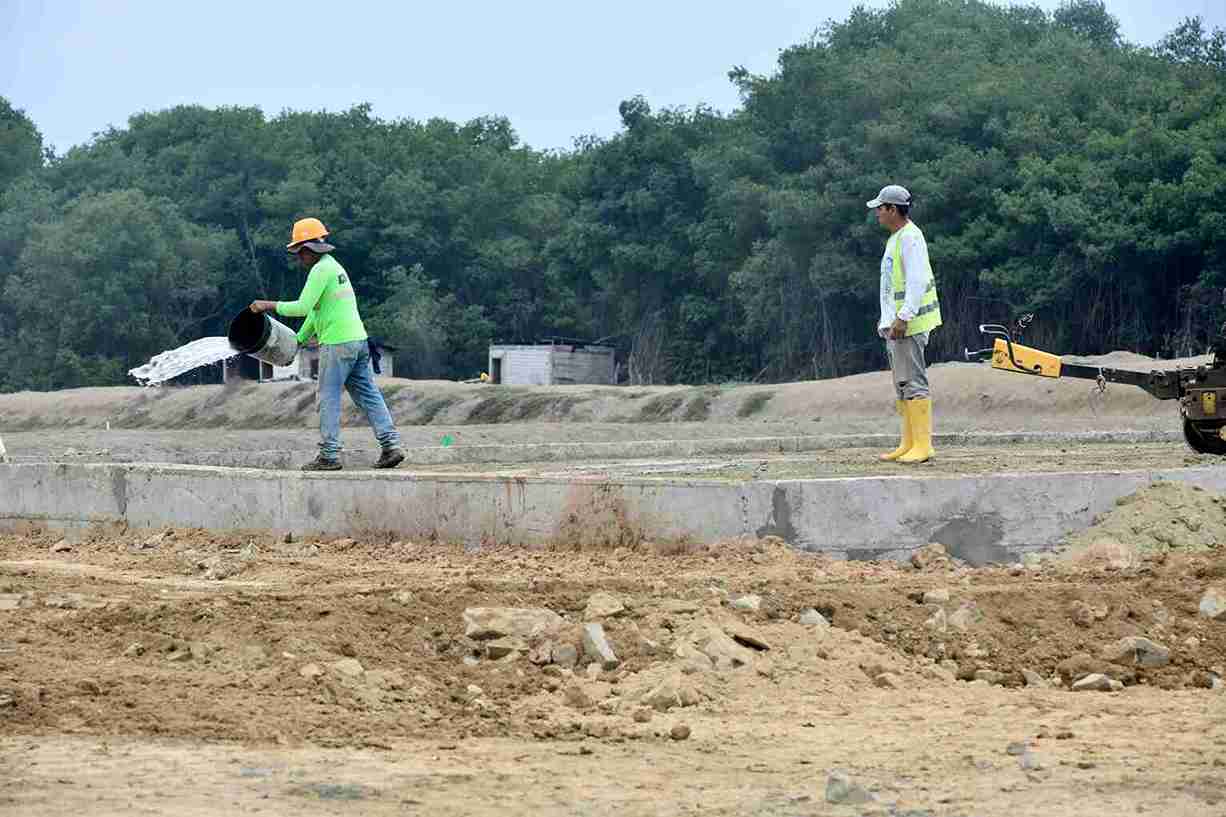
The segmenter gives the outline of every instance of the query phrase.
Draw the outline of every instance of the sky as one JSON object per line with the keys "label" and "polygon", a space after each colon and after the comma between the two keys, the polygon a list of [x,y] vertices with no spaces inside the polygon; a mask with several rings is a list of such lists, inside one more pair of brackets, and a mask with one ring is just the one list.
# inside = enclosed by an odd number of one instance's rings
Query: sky
{"label": "sky", "polygon": [[[47,142],[60,153],[110,126],[124,127],[130,115],[184,104],[260,106],[269,117],[285,109],[338,111],[369,101],[376,116],[387,119],[444,117],[460,123],[485,114],[507,116],[523,142],[537,148],[570,148],[578,135],[610,136],[620,128],[619,102],[642,94],[653,107],[707,105],[726,112],[740,105],[727,71],[740,64],[756,74],[772,74],[780,49],[806,41],[828,19],[845,19],[856,0],[618,0],[614,2],[526,0],[522,2],[387,0],[296,0],[213,0],[203,3],[145,0],[0,0],[0,94],[31,117]],[[1108,10],[1119,19],[1125,40],[1151,45],[1188,16],[1201,16],[1209,28],[1226,28],[1225,0],[1107,0]],[[1039,0],[1038,5],[1053,10],[1059,0]]]}

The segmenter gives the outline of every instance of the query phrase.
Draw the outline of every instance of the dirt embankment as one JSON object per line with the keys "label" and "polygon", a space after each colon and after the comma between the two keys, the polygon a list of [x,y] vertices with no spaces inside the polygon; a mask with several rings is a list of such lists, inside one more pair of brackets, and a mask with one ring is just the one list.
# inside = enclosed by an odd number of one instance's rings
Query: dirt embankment
{"label": "dirt embankment", "polygon": [[[395,417],[403,425],[448,425],[526,422],[608,423],[711,422],[819,422],[832,433],[874,429],[893,412],[893,394],[887,371],[835,379],[771,385],[636,387],[557,386],[521,387],[463,384],[447,381],[387,380],[383,387]],[[94,388],[45,393],[31,392],[0,395],[0,432],[58,428],[121,428],[202,429],[263,429],[307,426],[316,422],[315,383],[147,388],[132,387]],[[940,364],[930,370],[939,418],[955,418],[963,430],[1011,431],[1086,427],[1147,429],[1174,427],[1175,407],[1133,387],[1112,386],[1104,396],[1096,396],[1090,381],[1052,381],[993,371],[984,364]],[[1169,367],[1182,361],[1156,361],[1120,352],[1087,362],[1146,370]],[[347,400],[345,423],[361,422]]]}
{"label": "dirt embankment", "polygon": [[[156,534],[97,534],[74,544],[52,536],[0,537],[0,599],[6,624],[0,644],[0,695],[4,730],[32,734],[134,734],[358,745],[391,737],[562,736],[576,730],[591,737],[650,738],[657,730],[651,715],[697,707],[723,715],[747,714],[757,697],[818,686],[830,694],[853,695],[860,689],[957,686],[955,678],[1008,687],[1068,685],[1095,671],[1122,682],[1178,689],[1218,686],[1226,661],[1226,629],[1197,613],[1203,593],[1226,580],[1226,551],[1161,555],[1127,568],[1051,564],[1040,570],[959,567],[939,556],[918,570],[911,565],[837,562],[793,552],[776,540],[733,542],[710,548],[620,548],[589,553],[486,548],[476,555],[437,544],[340,540],[295,542],[174,530]],[[1121,638],[1150,638],[1166,651],[1159,661],[1116,650]],[[473,615],[473,609],[532,608],[543,618],[529,622]],[[603,659],[584,634],[587,623],[599,623],[614,655]]]}
{"label": "dirt embankment", "polygon": [[1226,548],[1155,535],[1191,511],[1205,532],[1220,526],[1220,497],[1166,497],[1158,485],[1123,504],[1095,526],[1137,553],[1123,562],[1091,552],[1008,567],[967,568],[930,545],[909,564],[841,562],[793,551],[771,537],[699,547],[650,543],[590,549],[466,548],[435,542],[217,535],[197,530],[130,531],[101,528],[68,538],[36,532],[0,536],[0,808],[49,815],[132,813],[133,798],[183,814],[213,814],[219,789],[235,811],[336,814],[332,800],[362,800],[362,814],[453,813],[496,815],[574,814],[577,802],[636,816],[669,813],[758,814],[876,814],[1101,817],[1137,811],[1175,815],[1217,814],[1226,800],[1222,678],[1226,673]]}

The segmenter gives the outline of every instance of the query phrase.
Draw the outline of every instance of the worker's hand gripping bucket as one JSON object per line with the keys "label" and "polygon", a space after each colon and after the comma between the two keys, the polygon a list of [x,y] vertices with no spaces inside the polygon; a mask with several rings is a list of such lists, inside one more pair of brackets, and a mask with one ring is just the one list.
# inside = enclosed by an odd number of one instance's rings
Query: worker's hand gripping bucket
{"label": "worker's hand gripping bucket", "polygon": [[246,308],[231,321],[228,332],[228,341],[235,351],[246,354],[276,366],[289,366],[293,361],[299,348],[295,331],[273,319],[266,313],[256,313]]}

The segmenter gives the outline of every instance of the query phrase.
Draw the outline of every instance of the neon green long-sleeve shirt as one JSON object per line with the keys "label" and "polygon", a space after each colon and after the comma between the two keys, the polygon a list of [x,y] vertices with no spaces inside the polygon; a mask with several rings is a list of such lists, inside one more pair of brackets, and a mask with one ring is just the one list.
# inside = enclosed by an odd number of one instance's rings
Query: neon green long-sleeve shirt
{"label": "neon green long-sleeve shirt", "polygon": [[315,334],[321,344],[338,344],[367,339],[367,334],[359,314],[354,290],[345,269],[329,254],[325,254],[311,269],[298,300],[277,302],[276,311],[279,316],[307,318],[297,335],[298,341],[304,343]]}

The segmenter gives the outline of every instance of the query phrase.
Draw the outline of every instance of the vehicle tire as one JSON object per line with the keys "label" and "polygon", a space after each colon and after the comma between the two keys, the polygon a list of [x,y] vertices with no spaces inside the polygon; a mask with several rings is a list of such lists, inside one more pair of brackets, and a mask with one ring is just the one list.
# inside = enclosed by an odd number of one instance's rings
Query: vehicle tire
{"label": "vehicle tire", "polygon": [[1219,431],[1224,424],[1219,421],[1209,421],[1214,424],[1208,426],[1198,425],[1185,417],[1183,428],[1185,438],[1189,446],[1195,451],[1202,454],[1226,455],[1226,441],[1220,436]]}

